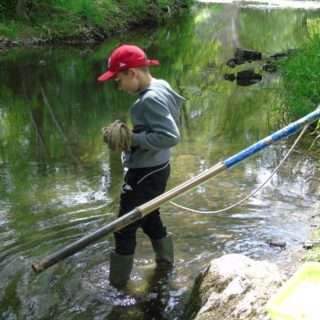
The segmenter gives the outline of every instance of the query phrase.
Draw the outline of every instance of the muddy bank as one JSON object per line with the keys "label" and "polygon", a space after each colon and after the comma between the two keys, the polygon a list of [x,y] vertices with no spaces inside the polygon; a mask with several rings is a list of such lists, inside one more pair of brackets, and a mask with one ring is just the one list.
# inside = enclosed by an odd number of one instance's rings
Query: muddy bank
{"label": "muddy bank", "polygon": [[[15,39],[11,39],[4,37],[0,37],[0,49],[7,49],[15,47],[34,47],[50,45],[74,45],[93,44],[97,44],[117,33],[115,32],[107,32],[107,31],[94,28],[88,28],[84,33],[76,36],[56,37],[52,38],[36,37]],[[126,31],[125,30],[118,31],[119,33]]]}
{"label": "muddy bank", "polygon": [[[88,27],[83,33],[76,36],[72,36],[47,38],[40,36],[41,37],[22,38],[14,39],[10,39],[6,37],[0,37],[0,49],[15,47],[20,47],[41,46],[46,45],[81,44],[91,44],[98,43],[103,41],[107,38],[116,33],[108,32],[99,28],[90,28]],[[118,32],[123,32],[124,30]]]}

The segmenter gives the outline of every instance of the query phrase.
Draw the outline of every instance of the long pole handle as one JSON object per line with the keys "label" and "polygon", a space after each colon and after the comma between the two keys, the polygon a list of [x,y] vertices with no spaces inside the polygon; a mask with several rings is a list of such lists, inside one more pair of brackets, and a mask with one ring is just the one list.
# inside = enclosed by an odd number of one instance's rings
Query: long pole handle
{"label": "long pole handle", "polygon": [[319,119],[320,117],[320,105],[318,108],[304,117],[275,132],[245,149],[234,155],[224,161],[224,165],[228,168],[232,167],[241,161],[247,158],[268,146],[282,139],[298,132],[302,127]]}
{"label": "long pole handle", "polygon": [[120,229],[138,220],[143,216],[141,214],[136,208],[128,213],[108,224],[91,233],[68,245],[42,259],[40,262],[36,262],[32,264],[32,268],[34,272],[39,273],[51,266],[64,259],[74,254],[87,246],[92,243],[95,242],[104,236],[110,233]]}
{"label": "long pole handle", "polygon": [[279,140],[295,133],[301,129],[306,124],[314,122],[320,118],[320,109],[318,108],[313,112],[281,129],[245,149],[225,160],[218,163],[210,168],[159,196],[139,206],[133,210],[110,223],[104,226],[92,233],[83,237],[50,255],[38,262],[32,264],[33,270],[38,273],[53,265],[59,261],[79,251],[85,247],[112,232],[119,230],[132,223],[138,220],[157,209],[164,203],[183,193],[204,182],[214,176],[227,169],[232,167],[238,163]]}

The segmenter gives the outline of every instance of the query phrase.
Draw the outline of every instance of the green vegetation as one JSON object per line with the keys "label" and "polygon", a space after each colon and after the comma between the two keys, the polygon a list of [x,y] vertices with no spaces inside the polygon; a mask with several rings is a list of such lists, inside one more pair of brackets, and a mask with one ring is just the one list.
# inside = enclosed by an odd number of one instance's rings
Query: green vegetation
{"label": "green vegetation", "polygon": [[301,49],[300,49],[286,60],[280,63],[280,68],[282,74],[286,107],[284,111],[290,120],[295,120],[314,110],[320,102],[320,89],[319,85],[320,79],[320,37],[314,22],[310,28],[310,37]]}
{"label": "green vegetation", "polygon": [[159,22],[164,16],[168,16],[182,7],[189,6],[193,0],[134,0],[128,1],[106,0],[5,0],[0,5],[0,37],[5,37],[11,39],[15,39],[37,37],[48,39],[65,38],[88,38],[88,36],[93,34],[100,37],[124,30],[131,24],[144,24],[147,22]]}

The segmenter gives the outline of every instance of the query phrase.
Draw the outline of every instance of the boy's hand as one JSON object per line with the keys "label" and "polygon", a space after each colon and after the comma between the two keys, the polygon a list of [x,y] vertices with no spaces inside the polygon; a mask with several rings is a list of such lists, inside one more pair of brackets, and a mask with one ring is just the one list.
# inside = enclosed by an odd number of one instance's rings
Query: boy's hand
{"label": "boy's hand", "polygon": [[108,145],[109,149],[113,150],[114,151],[127,151],[130,149],[131,145],[131,139],[132,135],[130,130],[125,123],[124,123],[119,120],[117,120],[113,122],[113,123],[106,127],[102,128],[103,137],[103,141]]}

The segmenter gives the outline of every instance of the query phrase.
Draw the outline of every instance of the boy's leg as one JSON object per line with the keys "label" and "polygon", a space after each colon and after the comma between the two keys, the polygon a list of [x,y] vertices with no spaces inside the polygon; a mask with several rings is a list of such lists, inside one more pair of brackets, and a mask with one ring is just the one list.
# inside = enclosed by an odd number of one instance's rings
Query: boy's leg
{"label": "boy's leg", "polygon": [[157,265],[161,268],[165,268],[172,267],[174,262],[174,253],[172,237],[171,235],[167,234],[166,229],[161,220],[160,215],[158,210],[143,218],[142,225],[143,231],[150,237],[151,241],[155,254],[155,258]]}
{"label": "boy's leg", "polygon": [[133,266],[135,246],[136,246],[136,231],[138,226],[137,222],[114,233],[115,243],[115,250],[111,252],[110,257],[110,268],[109,279],[111,284],[116,287],[119,288],[126,286],[127,283],[130,278],[130,276]]}
{"label": "boy's leg", "polygon": [[[120,198],[120,210],[119,217],[127,213],[136,207],[150,200],[164,192],[170,171],[170,166],[167,164],[156,168],[138,169],[130,169],[125,176],[125,181]],[[158,212],[156,215],[152,213],[141,220],[129,225],[126,227],[114,233],[115,243],[115,253],[111,255],[111,260],[118,258],[119,261],[127,261],[128,268],[124,269],[122,268],[116,269],[117,264],[110,263],[110,282],[112,283],[113,276],[118,275],[119,270],[123,270],[120,277],[124,282],[128,280],[130,275],[131,269],[129,262],[134,260],[133,259],[136,243],[136,230],[141,225],[144,231],[150,238],[153,241],[165,239],[167,235],[165,226],[163,225]]]}
{"label": "boy's leg", "polygon": [[[140,222],[136,222],[114,233],[115,245],[115,250],[111,252],[110,259],[110,267],[109,280],[112,285],[118,288],[124,287],[127,283],[130,277],[133,265],[135,246],[136,248],[136,231]],[[134,190],[132,186],[134,183],[134,172],[128,171],[125,177],[125,182],[122,188],[120,199],[120,204],[119,217],[130,211],[137,206],[136,203],[136,199]]]}
{"label": "boy's leg", "polygon": [[[173,248],[173,244],[171,236],[167,235],[166,227],[163,224],[160,215],[160,211],[158,209],[144,217],[141,221],[141,226],[145,234],[149,235],[156,257],[157,266],[172,266],[174,258]],[[144,191],[140,193],[144,196],[143,203],[162,194],[165,190],[170,173],[170,166],[168,164],[161,167],[157,170],[153,170],[144,180],[140,179],[139,188]]]}
{"label": "boy's leg", "polygon": [[117,288],[121,289],[121,288],[125,287],[130,278],[131,271],[132,271],[134,255],[122,255],[118,254],[114,251],[113,250],[110,254],[110,269],[109,278],[110,284]]}

